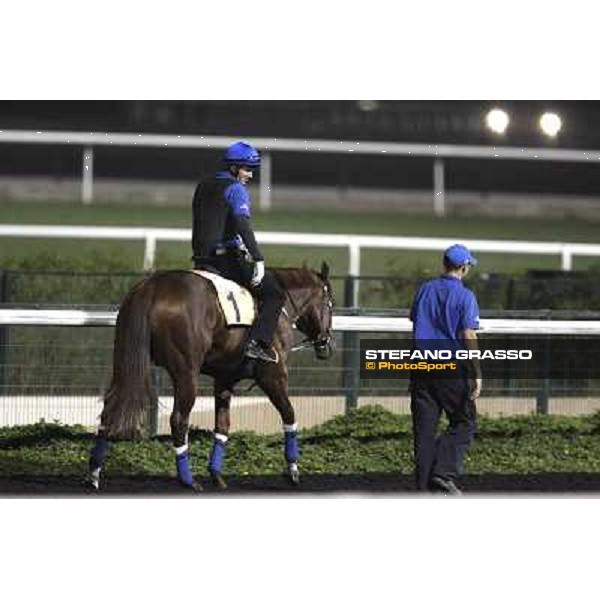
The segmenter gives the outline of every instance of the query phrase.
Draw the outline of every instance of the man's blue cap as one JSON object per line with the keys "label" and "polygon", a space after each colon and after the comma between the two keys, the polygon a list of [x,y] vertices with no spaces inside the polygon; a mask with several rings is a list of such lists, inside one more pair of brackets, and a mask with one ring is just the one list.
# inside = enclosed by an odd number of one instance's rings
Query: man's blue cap
{"label": "man's blue cap", "polygon": [[477,260],[464,245],[459,244],[455,244],[446,249],[444,253],[444,259],[454,266],[459,267],[466,264],[477,265]]}

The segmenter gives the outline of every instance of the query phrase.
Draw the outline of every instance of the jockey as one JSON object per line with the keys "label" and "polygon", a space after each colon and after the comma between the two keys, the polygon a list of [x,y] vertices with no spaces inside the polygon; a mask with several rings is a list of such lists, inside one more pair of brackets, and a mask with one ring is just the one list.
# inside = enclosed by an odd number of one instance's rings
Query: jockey
{"label": "jockey", "polygon": [[254,170],[260,167],[261,159],[257,150],[246,142],[240,141],[228,146],[222,157],[222,170],[198,184],[193,197],[193,233],[192,240],[194,269],[209,269],[248,288],[258,301],[258,313],[256,322],[251,329],[245,351],[245,357],[268,362],[277,362],[277,355],[271,346],[273,337],[284,301],[284,292],[274,275],[265,271],[264,258],[259,248],[250,222],[251,214],[251,199],[246,187],[253,176]]}

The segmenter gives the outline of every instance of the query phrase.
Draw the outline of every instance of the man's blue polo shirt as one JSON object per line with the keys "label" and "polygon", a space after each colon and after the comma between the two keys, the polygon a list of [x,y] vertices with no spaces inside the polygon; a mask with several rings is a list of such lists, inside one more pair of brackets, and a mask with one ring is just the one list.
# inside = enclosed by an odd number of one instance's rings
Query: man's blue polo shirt
{"label": "man's blue polo shirt", "polygon": [[[458,340],[458,332],[465,329],[479,329],[479,307],[474,293],[466,287],[460,279],[448,275],[444,275],[435,279],[422,284],[413,301],[409,318],[413,321],[413,334],[416,348],[420,347],[418,340]],[[455,346],[463,346],[459,343]]]}

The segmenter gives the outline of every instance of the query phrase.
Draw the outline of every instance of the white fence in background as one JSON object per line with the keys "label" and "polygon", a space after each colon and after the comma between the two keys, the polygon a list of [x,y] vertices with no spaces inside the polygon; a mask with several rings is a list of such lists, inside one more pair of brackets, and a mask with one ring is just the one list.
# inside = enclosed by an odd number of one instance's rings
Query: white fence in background
{"label": "white fence in background", "polygon": [[[360,276],[360,255],[362,249],[386,249],[440,251],[459,241],[467,245],[472,252],[508,254],[552,255],[560,257],[562,270],[571,270],[573,256],[600,256],[600,244],[557,242],[539,242],[512,240],[493,240],[421,237],[304,233],[294,232],[264,232],[260,231],[255,233],[260,244],[275,245],[323,247],[347,247],[349,260],[349,275]],[[100,226],[61,226],[0,224],[0,237],[21,237],[68,239],[86,239],[136,241],[144,241],[143,270],[154,269],[157,241],[165,241],[191,243],[191,230],[176,228],[122,227]]]}
{"label": "white fence in background", "polygon": [[[287,246],[340,247],[347,249],[349,262],[348,273],[352,276],[360,276],[361,249],[384,249],[441,251],[458,241],[465,244],[475,253],[549,255],[560,256],[562,270],[572,270],[573,256],[600,256],[600,244],[591,244],[556,242],[539,242],[508,240],[492,240],[418,237],[299,233],[295,232],[256,232],[256,238],[262,244],[280,245]],[[191,230],[178,228],[116,227],[82,226],[56,226],[0,224],[0,237],[24,237],[70,239],[91,239],[144,241],[143,270],[152,270],[155,264],[156,246],[158,241],[170,241],[191,243]],[[357,305],[358,286],[355,286],[354,305]]]}
{"label": "white fence in background", "polygon": [[[117,311],[95,311],[52,309],[0,309],[0,326],[12,325],[47,326],[115,326]],[[486,334],[529,335],[533,334],[550,335],[600,335],[600,320],[545,320],[523,319],[480,319],[481,333]],[[350,316],[338,315],[333,317],[332,327],[334,331],[378,332],[412,332],[412,324],[407,317]]]}
{"label": "white fence in background", "polygon": [[[297,152],[399,156],[428,157],[433,158],[433,210],[437,216],[445,215],[445,158],[571,162],[600,162],[600,151],[546,148],[520,148],[501,146],[483,146],[413,143],[367,142],[313,139],[309,140],[293,139],[261,138],[255,137],[250,140],[263,154],[259,201],[261,208],[268,209],[271,205],[272,173],[272,154],[278,152]],[[78,146],[83,148],[82,159],[82,202],[87,204],[93,201],[93,184],[94,146],[102,146],[184,148],[208,148],[223,149],[239,139],[223,136],[176,135],[168,134],[140,134],[105,132],[83,132],[8,130],[0,130],[0,143],[47,144]]]}

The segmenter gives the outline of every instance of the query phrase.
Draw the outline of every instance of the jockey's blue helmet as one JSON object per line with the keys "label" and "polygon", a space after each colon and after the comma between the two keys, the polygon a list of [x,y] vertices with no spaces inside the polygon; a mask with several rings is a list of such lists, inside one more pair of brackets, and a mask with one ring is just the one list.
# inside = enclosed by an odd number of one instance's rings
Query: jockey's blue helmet
{"label": "jockey's blue helmet", "polygon": [[236,165],[240,166],[244,166],[255,169],[260,167],[261,162],[261,158],[258,150],[248,143],[243,141],[239,141],[227,147],[223,155],[222,160],[224,163],[230,166]]}

